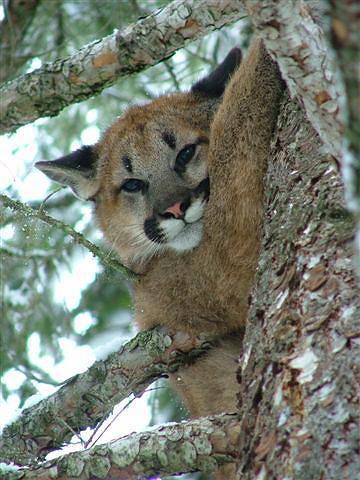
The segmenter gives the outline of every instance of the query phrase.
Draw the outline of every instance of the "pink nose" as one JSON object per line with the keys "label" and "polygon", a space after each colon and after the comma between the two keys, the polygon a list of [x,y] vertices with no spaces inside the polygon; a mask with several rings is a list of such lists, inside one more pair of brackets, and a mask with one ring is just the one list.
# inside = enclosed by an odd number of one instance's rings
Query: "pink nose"
{"label": "pink nose", "polygon": [[181,202],[176,202],[176,203],[167,209],[166,209],[165,213],[169,213],[173,215],[174,217],[178,219],[183,217],[184,213],[181,208]]}

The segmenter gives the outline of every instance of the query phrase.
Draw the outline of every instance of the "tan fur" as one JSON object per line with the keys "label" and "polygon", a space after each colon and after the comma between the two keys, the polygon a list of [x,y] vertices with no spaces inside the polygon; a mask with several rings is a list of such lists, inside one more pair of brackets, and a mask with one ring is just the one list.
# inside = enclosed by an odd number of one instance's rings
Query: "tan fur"
{"label": "tan fur", "polygon": [[[193,94],[178,94],[162,97],[145,106],[132,108],[107,131],[97,148],[100,156],[100,183],[96,213],[100,225],[111,246],[115,249],[126,264],[145,273],[135,285],[136,321],[142,329],[164,324],[175,331],[181,329],[195,334],[206,332],[215,337],[237,329],[245,322],[250,288],[253,279],[260,242],[260,230],[262,211],[262,180],[267,152],[276,116],[281,85],[275,68],[258,41],[232,79],[212,125],[209,151],[204,145],[202,155],[208,159],[211,183],[211,194],[204,221],[205,229],[200,247],[181,255],[170,251],[153,258],[144,267],[131,263],[133,247],[131,237],[123,227],[136,221],[136,214],[114,192],[124,175],[120,159],[124,151],[129,152],[155,178],[163,161],[161,157],[169,154],[155,134],[171,127],[186,138],[201,135],[208,137],[214,103],[200,102]],[[175,176],[170,170],[168,176],[162,175],[155,180],[160,184],[171,183]],[[201,176],[194,180],[195,185]]]}
{"label": "tan fur", "polygon": [[[218,345],[199,361],[173,375],[171,382],[180,393],[193,416],[236,411],[236,373],[241,346],[242,332],[246,319],[250,292],[256,267],[261,237],[263,175],[269,146],[277,115],[282,86],[277,70],[259,41],[255,41],[246,58],[231,79],[219,106],[219,101],[192,92],[163,96],[147,105],[132,108],[111,126],[96,147],[99,159],[96,178],[92,180],[91,192],[96,190],[96,217],[110,245],[128,266],[141,273],[140,279],[134,283],[135,320],[141,330],[164,324],[170,331],[184,331],[193,335],[207,333],[210,338],[218,338]],[[146,256],[143,251],[148,244],[141,236],[142,224],[155,207],[162,211],[179,200],[187,189],[193,189],[208,173],[210,180],[210,197],[204,214],[202,238],[198,247],[182,252],[162,249]],[[180,179],[173,169],[175,153],[161,139],[162,132],[170,130],[175,131],[178,144],[176,150],[198,138],[202,139],[195,162],[190,163],[184,179]],[[147,178],[152,186],[152,198],[119,194],[118,187],[126,177]],[[130,176],[121,160],[125,155],[132,158],[135,171]],[[232,478],[224,469],[218,478]]]}

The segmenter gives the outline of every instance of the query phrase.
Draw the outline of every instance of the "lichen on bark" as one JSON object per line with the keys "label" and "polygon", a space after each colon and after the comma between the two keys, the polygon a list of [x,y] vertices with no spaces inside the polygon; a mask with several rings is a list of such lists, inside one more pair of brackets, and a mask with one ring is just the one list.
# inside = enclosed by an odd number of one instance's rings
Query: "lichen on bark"
{"label": "lichen on bark", "polygon": [[[191,472],[201,470],[210,473],[220,466],[232,461],[236,451],[239,432],[237,415],[218,415],[214,417],[192,420],[186,423],[175,423],[159,427],[151,431],[135,434],[80,452],[73,453],[45,463],[34,470],[24,469],[3,474],[3,480],[35,479],[40,480],[61,480],[68,478],[83,480],[98,478],[118,478],[124,480],[139,480],[157,475],[164,475]],[[223,442],[218,442],[218,437],[222,433]],[[205,452],[202,446],[208,444]]]}
{"label": "lichen on bark", "polygon": [[88,427],[94,428],[107,418],[115,405],[130,395],[139,395],[156,379],[170,372],[176,371],[179,366],[193,361],[210,347],[210,342],[204,342],[202,337],[184,340],[183,335],[179,343],[176,335],[171,337],[163,328],[156,328],[150,331],[141,332],[118,351],[111,354],[105,360],[95,362],[89,370],[71,378],[56,392],[32,407],[24,410],[19,418],[4,428],[0,436],[0,456],[2,460],[14,461],[18,464],[30,464],[44,458],[47,453],[57,449],[70,440],[73,435]]}

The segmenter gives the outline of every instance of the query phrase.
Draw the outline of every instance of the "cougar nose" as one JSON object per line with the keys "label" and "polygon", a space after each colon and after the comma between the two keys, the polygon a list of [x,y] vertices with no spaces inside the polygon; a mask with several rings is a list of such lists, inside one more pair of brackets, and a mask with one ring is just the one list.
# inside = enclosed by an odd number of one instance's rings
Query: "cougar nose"
{"label": "cougar nose", "polygon": [[183,207],[182,209],[183,205],[181,202],[177,202],[165,210],[164,214],[170,215],[177,219],[183,218],[184,214]]}

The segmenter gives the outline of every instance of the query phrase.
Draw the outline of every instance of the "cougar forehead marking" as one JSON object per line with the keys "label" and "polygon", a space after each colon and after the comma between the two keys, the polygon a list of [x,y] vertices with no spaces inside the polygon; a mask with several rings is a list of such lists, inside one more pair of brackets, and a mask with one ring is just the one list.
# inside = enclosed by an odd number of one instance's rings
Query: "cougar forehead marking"
{"label": "cougar forehead marking", "polygon": [[162,135],[162,138],[167,145],[172,149],[174,150],[176,147],[176,138],[173,132],[169,131],[165,131]]}
{"label": "cougar forehead marking", "polygon": [[129,173],[131,173],[133,172],[133,168],[131,160],[128,156],[123,156],[122,161],[125,168]]}

